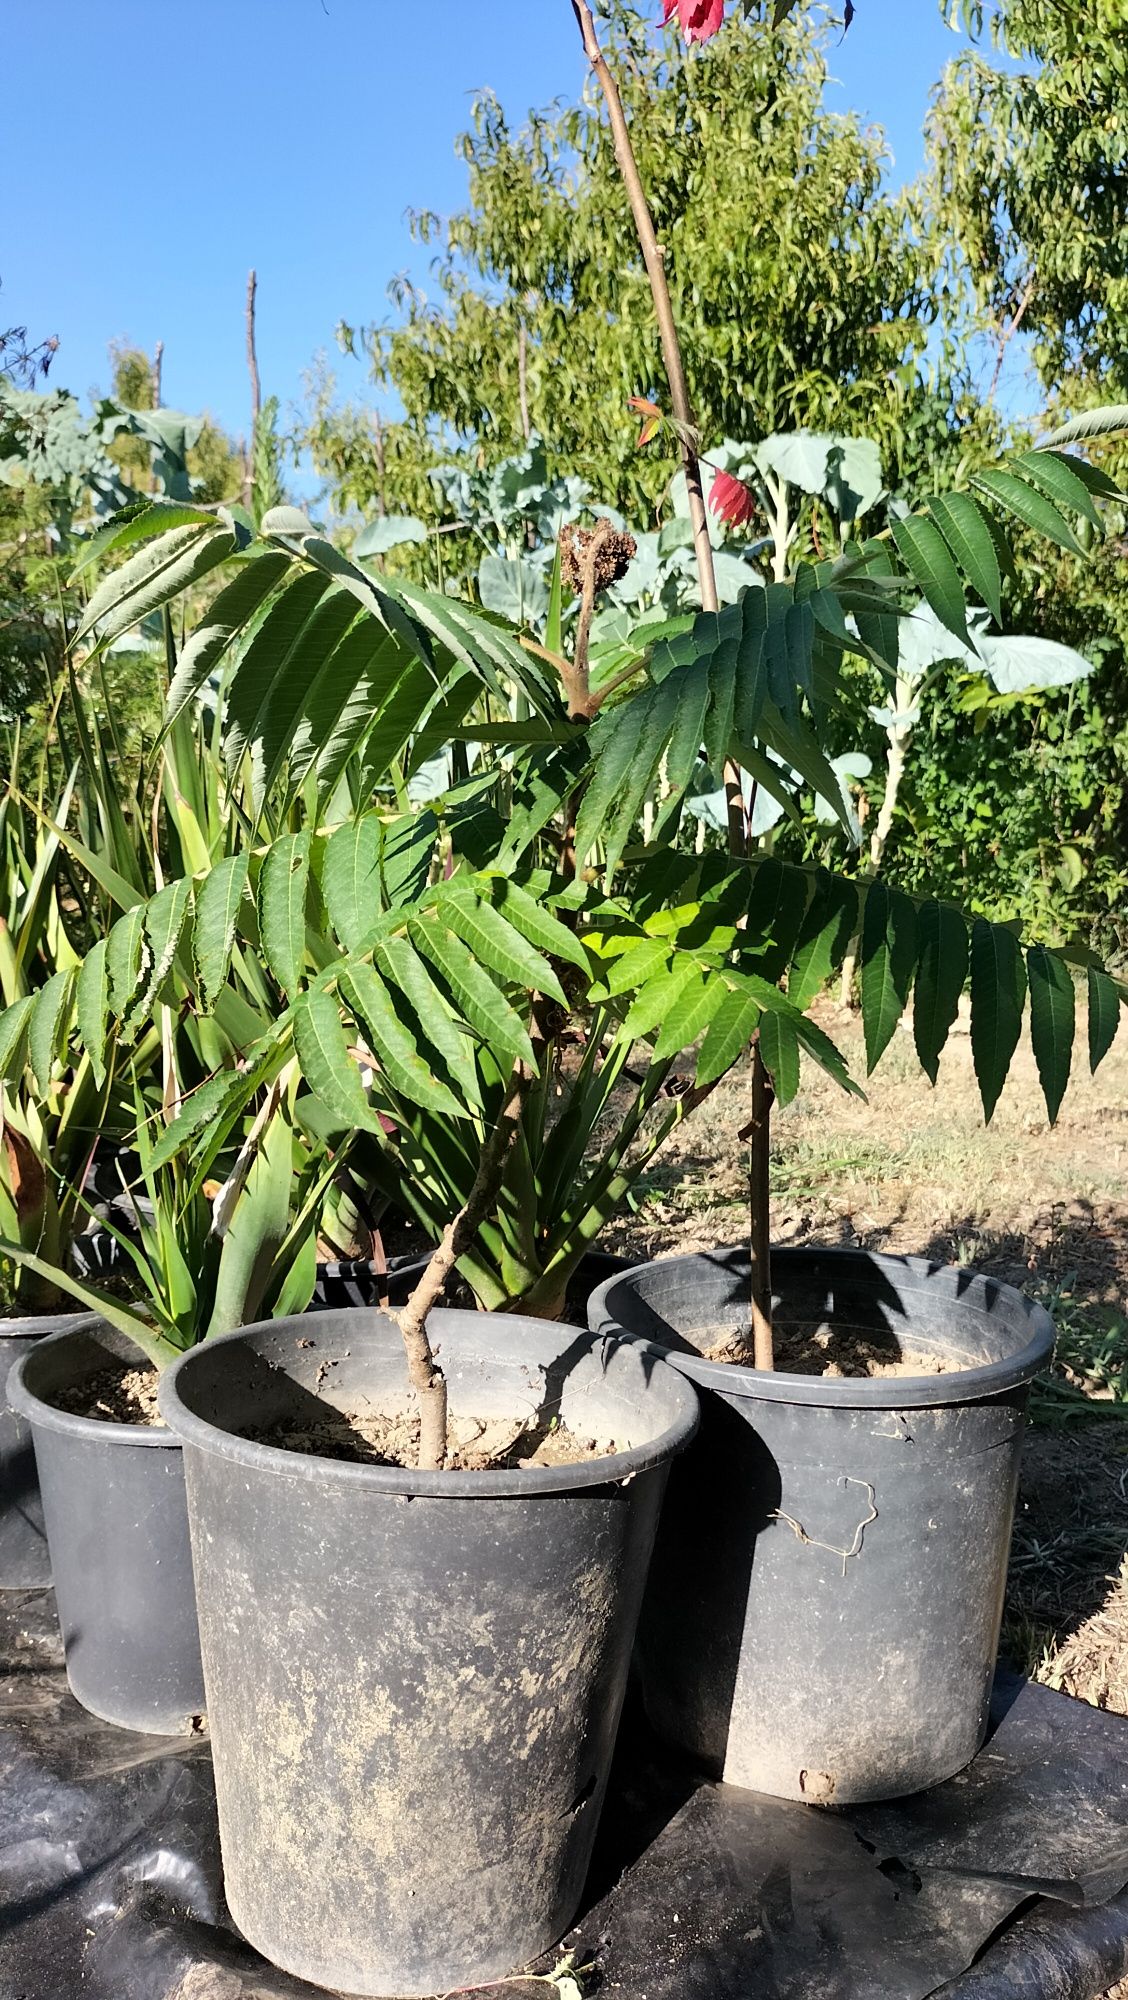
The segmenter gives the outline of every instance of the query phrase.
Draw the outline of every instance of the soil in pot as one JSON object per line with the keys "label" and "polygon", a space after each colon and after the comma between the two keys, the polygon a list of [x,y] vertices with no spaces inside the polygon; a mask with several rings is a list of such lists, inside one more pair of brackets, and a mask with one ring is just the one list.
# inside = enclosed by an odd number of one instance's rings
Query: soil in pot
{"label": "soil in pot", "polygon": [[157,1405],[158,1371],[147,1367],[113,1367],[98,1372],[77,1383],[64,1386],[52,1398],[53,1407],[70,1414],[117,1423],[164,1427]]}
{"label": "soil in pot", "polygon": [[[576,1434],[555,1418],[531,1423],[524,1417],[477,1417],[466,1414],[450,1423],[446,1469],[450,1471],[518,1470],[575,1464],[616,1453],[617,1443]],[[265,1429],[242,1432],[260,1443],[323,1458],[410,1470],[418,1466],[419,1419],[406,1414],[391,1415],[340,1410],[308,1423],[287,1422]]]}
{"label": "soil in pot", "polygon": [[[832,1379],[896,1379],[957,1372],[961,1362],[937,1350],[900,1341],[893,1335],[839,1321],[793,1322],[777,1319],[772,1330],[776,1371]],[[680,1330],[706,1360],[753,1367],[753,1327],[719,1329],[715,1326]]]}

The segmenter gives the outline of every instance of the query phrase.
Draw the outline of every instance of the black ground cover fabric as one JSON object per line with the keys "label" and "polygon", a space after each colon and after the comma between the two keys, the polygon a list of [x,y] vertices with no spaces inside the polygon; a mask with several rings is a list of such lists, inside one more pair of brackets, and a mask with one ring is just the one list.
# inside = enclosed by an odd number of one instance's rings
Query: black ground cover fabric
{"label": "black ground cover fabric", "polygon": [[[569,1943],[595,1964],[594,1987],[633,2000],[918,2000],[947,1988],[953,2000],[1090,2000],[1128,1968],[1128,1805],[1128,1722],[1001,1675],[992,1738],[968,1772],[916,1800],[829,1813],[710,1783],[656,1745],[636,1711],[628,1709],[584,1910]],[[91,1718],[68,1694],[49,1593],[0,1595],[0,2000],[299,2000],[316,1990],[270,1968],[234,1931],[224,1905],[207,1738],[169,1741],[116,1730]],[[551,2000],[551,1988],[507,1984],[510,2000]]]}

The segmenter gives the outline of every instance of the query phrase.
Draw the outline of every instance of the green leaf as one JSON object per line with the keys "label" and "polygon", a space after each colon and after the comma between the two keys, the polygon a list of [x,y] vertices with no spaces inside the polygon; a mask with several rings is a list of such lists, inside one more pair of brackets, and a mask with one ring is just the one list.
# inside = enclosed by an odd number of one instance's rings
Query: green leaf
{"label": "green leaf", "polygon": [[[1089,967],[1087,981],[1088,1023],[1088,1048],[1091,1073],[1095,1071],[1109,1050],[1119,1027],[1121,1004],[1118,990],[1113,980],[1101,969]],[[0,1031],[4,1025],[0,1018]],[[3,1066],[0,1058],[0,1074]]]}
{"label": "green leaf", "polygon": [[862,923],[860,968],[861,1002],[868,1073],[872,1073],[894,1032],[907,1003],[916,959],[916,924],[914,907],[909,897],[878,879],[868,884]]}
{"label": "green leaf", "polygon": [[235,1201],[234,1210],[222,1240],[212,1310],[204,1337],[217,1337],[258,1318],[277,1257],[288,1234],[293,1168],[293,1131],[280,1107],[271,1115],[258,1139],[246,1180]]}
{"label": "green leaf", "polygon": [[23,1043],[24,1035],[36,996],[28,995],[20,998],[0,1014],[0,1078],[7,1077],[15,1068]]}
{"label": "green leaf", "polygon": [[573,965],[586,974],[589,970],[587,954],[575,934],[514,880],[503,876],[479,877],[479,892],[489,898],[513,927],[536,949]]}
{"label": "green leaf", "polygon": [[235,771],[247,749],[259,744],[259,776],[265,775],[260,739],[269,713],[275,703],[285,702],[287,715],[295,716],[298,705],[293,698],[299,689],[303,698],[308,689],[309,663],[304,653],[299,655],[300,642],[329,587],[325,578],[317,572],[300,569],[277,595],[235,663],[229,678],[224,726],[224,747],[229,771]]}
{"label": "green leaf", "polygon": [[409,918],[410,939],[442,974],[458,1013],[488,1046],[513,1060],[522,1060],[536,1067],[533,1049],[525,1026],[487,972],[478,963],[463,941],[447,928],[437,910]]}
{"label": "green leaf", "polygon": [[428,969],[407,938],[392,936],[377,940],[373,947],[374,963],[386,982],[411,1008],[427,1042],[450,1079],[457,1081],[463,1096],[476,1103],[479,1099],[475,1064],[471,1061],[466,1039],[451,1016],[447,1002],[435,984]]}
{"label": "green leaf", "polygon": [[216,522],[214,515],[201,509],[179,504],[169,505],[155,499],[136,503],[121,510],[99,530],[82,542],[80,554],[72,572],[75,579],[97,559],[111,550],[118,551],[173,528],[188,525],[214,529]]}
{"label": "green leaf", "polygon": [[434,1074],[431,1064],[420,1055],[414,1038],[398,1019],[391,995],[380,976],[366,963],[353,963],[342,971],[340,983],[345,999],[368,1036],[375,1055],[395,1091],[423,1109],[457,1117],[466,1115],[467,1108]]}
{"label": "green leaf", "polygon": [[225,652],[290,567],[290,558],[281,551],[268,551],[248,561],[216,597],[183,648],[168,693],[165,710],[165,729],[219,668]]}
{"label": "green leaf", "polygon": [[135,997],[141,976],[144,935],[144,906],[136,903],[113,925],[108,936],[106,964],[111,1013],[118,1020],[124,1020]]}
{"label": "green leaf", "polygon": [[856,891],[851,883],[820,869],[816,877],[814,895],[804,915],[795,944],[787,981],[788,997],[798,1009],[804,1012],[843,962],[856,925],[858,904]]}
{"label": "green leaf", "polygon": [[1103,527],[1101,516],[1084,481],[1072,468],[1067,458],[1042,451],[1034,450],[1022,454],[1012,461],[1012,469],[1034,485],[1058,506],[1070,509],[1080,514],[1099,530]]}
{"label": "green leaf", "polygon": [[631,774],[639,744],[646,708],[646,698],[626,701],[618,709],[600,714],[588,735],[594,763],[593,773],[582,800],[576,826],[576,861],[581,866],[593,847]]}
{"label": "green leaf", "polygon": [[295,1007],[293,1017],[294,1042],[304,1080],[310,1089],[348,1129],[358,1128],[383,1133],[378,1116],[370,1104],[361,1082],[359,1065],[349,1051],[336,999],[320,988],[305,992]]}
{"label": "green leaf", "polygon": [[1064,446],[1095,438],[1102,438],[1128,431],[1128,403],[1091,410],[1061,425],[1041,440],[1041,449]]}
{"label": "green leaf", "polygon": [[808,878],[802,870],[785,864],[773,855],[762,860],[756,868],[747,905],[747,949],[756,955],[758,971],[773,984],[782,976],[803,922],[808,894]]}
{"label": "green leaf", "polygon": [[681,984],[676,999],[664,1015],[659,1032],[653,1046],[654,1060],[661,1062],[690,1048],[710,1022],[713,1013],[726,997],[728,989],[719,978],[708,976],[695,966],[694,976]]}
{"label": "green leaf", "polygon": [[993,537],[978,503],[970,495],[956,493],[929,500],[929,512],[950,548],[957,564],[976,594],[986,606],[997,623],[1002,623],[1001,575]]}
{"label": "green leaf", "polygon": [[968,976],[969,948],[966,923],[958,910],[931,900],[920,907],[917,913],[918,960],[916,973],[913,1009],[914,1040],[920,1063],[934,1086],[937,1079],[939,1059],[958,1011],[959,999]]}
{"label": "green leaf", "polygon": [[288,998],[293,999],[298,990],[305,953],[305,912],[310,863],[310,833],[307,828],[295,834],[283,836],[271,845],[263,862],[259,884],[259,912],[262,947],[269,967]]}
{"label": "green leaf", "polygon": [[456,876],[436,893],[435,903],[448,926],[468,944],[479,962],[505,981],[529,993],[540,991],[567,1005],[566,996],[549,962],[489,903],[484,901],[466,876]]}
{"label": "green leaf", "polygon": [[924,516],[910,516],[903,519],[893,518],[890,523],[892,537],[899,553],[926,600],[943,624],[966,644],[971,644],[967,630],[964,592],[960,577],[943,536],[933,521]]}
{"label": "green leaf", "polygon": [[764,1013],[760,1024],[759,1042],[762,1058],[772,1080],[775,1098],[780,1107],[789,1104],[797,1094],[800,1078],[800,1053],[796,1022],[783,1011],[774,1010]]}
{"label": "green leaf", "polygon": [[147,976],[132,1013],[147,1014],[156,1000],[175,959],[192,895],[192,878],[181,877],[158,892],[145,907],[145,931],[149,960]]}
{"label": "green leaf", "polygon": [[1027,950],[1027,971],[1029,983],[1031,1040],[1051,1126],[1055,1122],[1070,1074],[1075,1026],[1075,1004],[1073,980],[1063,960],[1040,943]]}
{"label": "green leaf", "polygon": [[235,534],[191,525],[174,528],[154,543],[146,544],[133,558],[102,581],[89,603],[75,642],[88,638],[98,626],[97,643],[102,647],[199,580],[229,556],[235,547]]}
{"label": "green leaf", "polygon": [[662,972],[641,988],[626,1015],[623,1024],[623,1034],[631,1040],[641,1039],[655,1031],[680,1003],[682,993],[701,977],[699,967],[690,956],[678,956],[670,972]]}
{"label": "green leaf", "polygon": [[843,1090],[865,1102],[865,1094],[849,1073],[845,1060],[831,1038],[808,1017],[802,1016],[795,1019],[795,1031],[801,1045],[823,1069]]}
{"label": "green leaf", "polygon": [[193,951],[200,1004],[206,1013],[212,1010],[227,979],[234,942],[238,912],[248,879],[248,858],[245,853],[219,860],[196,888]]}
{"label": "green leaf", "polygon": [[104,1056],[108,1028],[109,998],[107,963],[108,939],[102,938],[95,943],[79,968],[76,990],[76,1013],[79,1039],[90,1059],[95,1081],[100,1087],[106,1075]]}
{"label": "green leaf", "polygon": [[1024,523],[1071,553],[1080,554],[1084,552],[1070,524],[1054,505],[1036,488],[1007,471],[987,471],[976,476],[973,483],[990,498]]}
{"label": "green leaf", "polygon": [[760,1018],[760,1006],[744,986],[736,986],[728,989],[714,1012],[699,1052],[695,1077],[696,1086],[701,1087],[709,1085],[725,1074],[747,1049]]}
{"label": "green leaf", "polygon": [[71,970],[57,971],[36,994],[28,1023],[28,1049],[31,1068],[40,1091],[46,1093],[50,1088],[56,1046],[61,1020],[69,998],[72,979]]}
{"label": "green leaf", "polygon": [[1027,987],[1027,979],[1020,946],[1012,931],[978,917],[973,926],[971,948],[971,1039],[974,1065],[987,1122],[991,1117],[1003,1087],[1020,1034]]}
{"label": "green leaf", "polygon": [[380,866],[383,827],[378,812],[357,813],[333,832],[326,844],[320,878],[320,887],[335,933],[350,954],[361,950],[381,912],[382,901]]}
{"label": "green leaf", "polygon": [[180,1109],[158,1138],[148,1161],[148,1168],[151,1175],[185,1151],[188,1141],[207,1127],[220,1125],[226,1117],[243,1109],[257,1090],[262,1079],[263,1057],[249,1064],[246,1071],[222,1069],[206,1079],[182,1099]]}

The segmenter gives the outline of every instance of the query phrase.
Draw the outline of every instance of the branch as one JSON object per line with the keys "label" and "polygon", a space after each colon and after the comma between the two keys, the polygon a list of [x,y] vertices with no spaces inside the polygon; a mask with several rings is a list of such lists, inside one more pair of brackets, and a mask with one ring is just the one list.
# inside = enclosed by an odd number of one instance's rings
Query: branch
{"label": "branch", "polygon": [[248,275],[245,312],[246,340],[246,352],[251,391],[251,420],[249,448],[244,461],[243,505],[250,508],[254,481],[253,469],[256,438],[261,405],[261,389],[256,349],[255,324],[257,281],[256,271],[252,268]]}

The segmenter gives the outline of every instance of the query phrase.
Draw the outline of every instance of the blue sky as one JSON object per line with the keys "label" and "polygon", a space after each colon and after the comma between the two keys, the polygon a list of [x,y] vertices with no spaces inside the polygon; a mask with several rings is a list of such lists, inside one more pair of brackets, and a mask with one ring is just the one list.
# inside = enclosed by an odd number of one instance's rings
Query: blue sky
{"label": "blue sky", "polygon": [[[174,407],[209,410],[236,433],[244,426],[247,397],[242,318],[247,269],[259,273],[259,354],[265,392],[294,401],[316,350],[327,350],[345,390],[364,393],[363,369],[336,356],[334,325],[383,316],[387,281],[400,269],[427,270],[403,219],[408,206],[450,211],[464,198],[466,173],[453,148],[475,88],[489,84],[517,121],[528,107],[579,89],[584,65],[567,0],[164,0],[56,0],[48,15],[31,7],[7,9],[5,132],[9,198],[0,231],[0,321],[61,338],[52,380],[81,394],[108,383],[107,343],[121,336],[150,349],[163,338],[165,402]],[[833,57],[832,108],[853,108],[886,128],[900,180],[918,167],[928,89],[960,40],[943,26],[935,0],[857,0],[857,21]]]}

